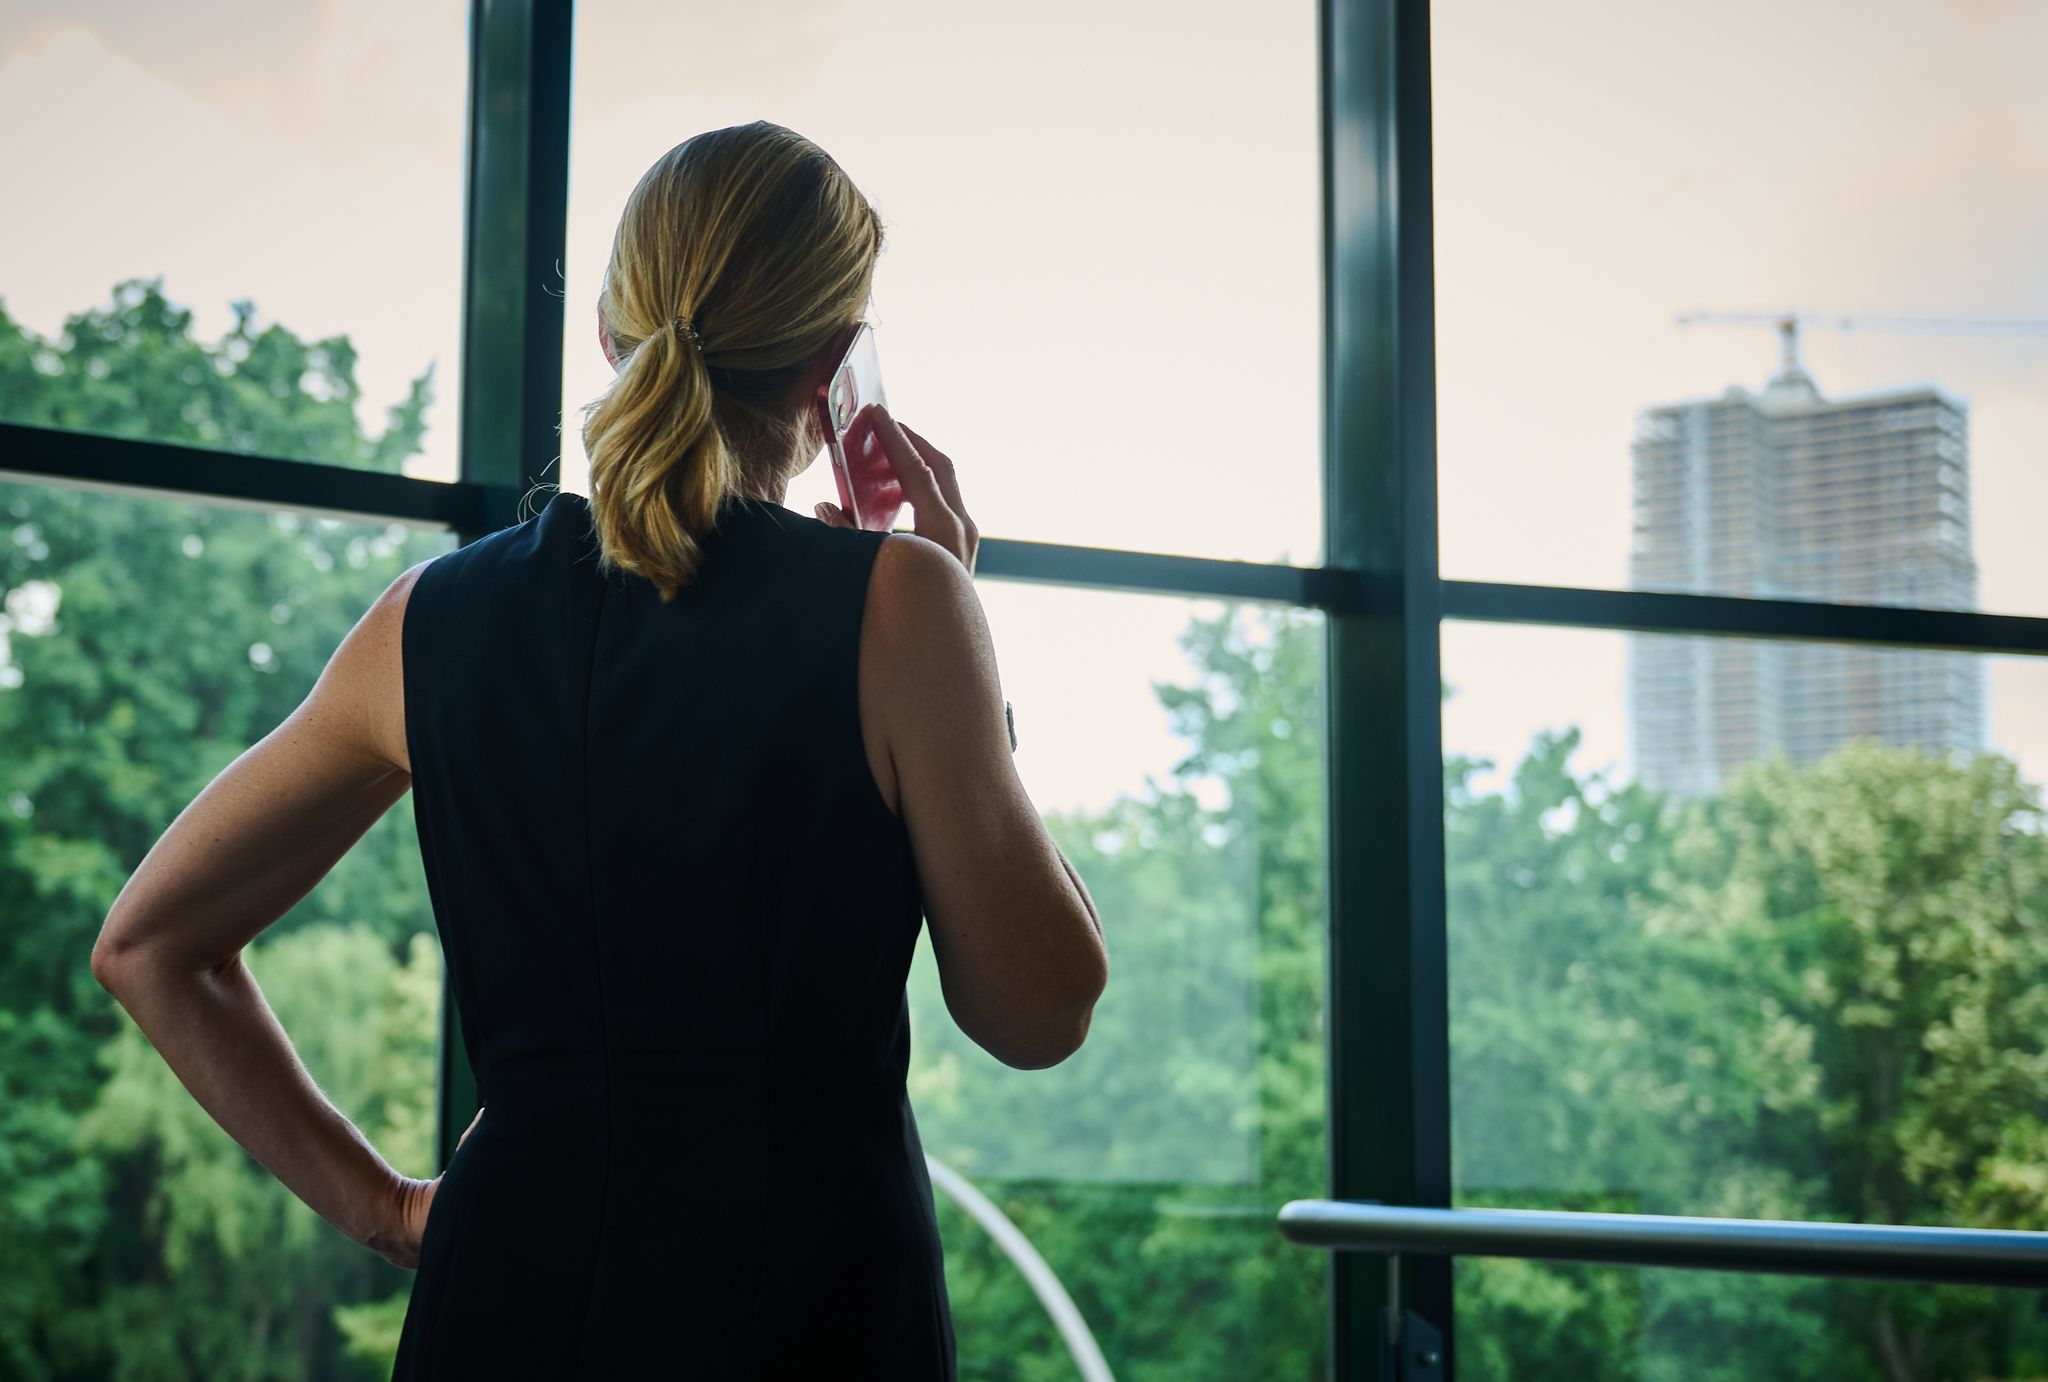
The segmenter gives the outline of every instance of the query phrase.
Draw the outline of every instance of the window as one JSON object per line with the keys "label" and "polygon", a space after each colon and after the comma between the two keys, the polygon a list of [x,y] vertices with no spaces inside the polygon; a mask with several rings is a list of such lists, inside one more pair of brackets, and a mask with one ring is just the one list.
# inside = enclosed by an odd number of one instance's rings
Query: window
{"label": "window", "polygon": [[[1952,459],[1970,478],[1972,547],[1983,578],[1968,607],[2024,614],[2048,614],[2032,517],[2048,506],[2048,417],[2036,382],[2048,349],[2048,287],[2039,276],[2039,196],[2013,197],[2048,148],[2048,94],[2030,62],[2048,41],[2048,15],[2039,9],[1837,2],[1786,9],[1758,0],[1709,9],[1580,3],[1561,9],[1449,0],[1430,6],[1442,572],[1449,578],[1611,588],[1640,583],[1630,562],[1628,504],[1662,473],[1740,457],[1756,466],[1670,500],[1678,512],[1712,516],[1775,473],[1811,473],[1820,461],[1794,450],[1794,427],[1832,454],[1850,495],[1876,497],[1891,458]],[[1741,415],[1756,430],[1678,440],[1644,424],[1674,408]],[[1819,313],[1797,333],[1799,379],[1771,387],[1783,364],[1772,311]],[[1797,598],[1887,605],[1916,602],[1881,585],[1799,590]],[[1785,503],[1777,536],[1760,529],[1741,538],[1765,549],[1809,536],[1803,507]],[[1678,326],[1680,312],[1754,313],[1754,320]],[[1762,594],[1741,576],[1690,586],[1720,594]],[[1670,448],[1645,470],[1643,447],[1660,441]]]}
{"label": "window", "polygon": [[[1328,1263],[1274,1232],[1278,1205],[1326,1189],[1322,616],[1314,607],[1209,598],[1187,570],[1141,550],[1119,576],[1174,595],[1096,589],[1071,570],[981,583],[1020,720],[1019,763],[1113,929],[1118,976],[1075,1059],[1052,1071],[1009,1071],[952,1027],[926,941],[912,971],[913,1096],[934,1173],[963,1357],[1069,1369],[1069,1348],[991,1227],[990,1206],[1042,1254],[1118,1375],[1165,1369],[1177,1377],[1314,1374],[1329,1365]],[[875,114],[874,83],[842,74],[778,114],[827,145],[875,192],[894,237],[875,306],[898,403],[924,391],[959,422],[917,420],[988,477],[975,512],[992,536],[1310,562],[1321,546],[1314,9],[1185,23],[1177,11],[1128,12],[1132,34],[1182,33],[1187,64],[1147,69],[1145,98],[1132,106],[1118,46],[1069,42],[1089,14],[997,21],[996,41],[1048,50],[1031,90],[977,77],[946,93],[1009,166],[971,206],[928,162],[884,163],[912,128],[844,123],[854,94]],[[0,1007],[6,1054],[70,1053],[9,1105],[46,1124],[34,1186],[72,1197],[112,1267],[88,1274],[63,1221],[0,1241],[64,1274],[35,1308],[81,1370],[103,1367],[103,1339],[176,1354],[264,1317],[314,1321],[277,1335],[270,1369],[293,1374],[388,1366],[408,1283],[327,1234],[274,1182],[262,1182],[93,983],[82,961],[108,901],[176,805],[285,714],[383,581],[459,535],[313,516],[320,504],[418,493],[307,481],[307,510],[97,494],[42,480],[0,493],[15,514],[0,532],[12,658],[1,663],[0,717],[37,750],[4,761],[0,848],[21,845],[12,875],[70,909],[4,978],[24,1001]],[[202,314],[169,333],[120,326],[120,368],[71,367],[97,345],[44,324],[0,376],[13,423],[184,444],[163,486],[199,485],[208,451],[238,451],[430,478],[496,520],[504,481],[544,478],[554,455],[471,453],[457,476],[454,429],[386,424],[370,380],[423,342],[362,330],[331,350],[332,384],[278,334],[269,354],[209,335]],[[397,1166],[429,1174],[466,1122],[473,1083],[454,1042],[407,799],[250,957],[313,1073]],[[637,27],[592,7],[577,38],[581,62],[647,83],[578,82],[572,244],[547,248],[589,304],[618,206],[647,161],[690,131],[757,115],[657,103],[661,135],[640,96],[674,77]],[[479,144],[441,169],[450,249],[459,242],[462,178],[505,168],[536,89],[488,71]],[[1255,265],[1266,282],[1231,308],[1207,359],[1175,347],[1219,314],[1188,296],[1182,256]],[[467,300],[560,299],[553,281],[489,254],[448,272],[450,323]],[[1005,417],[974,386],[1040,357],[1061,361],[1058,417]],[[741,91],[789,78],[790,29],[705,13],[758,52]],[[257,426],[216,429],[180,390],[188,371],[250,396]],[[309,343],[319,314],[285,293],[275,310],[229,258],[220,280]],[[125,309],[182,322],[175,274],[121,287]],[[517,344],[467,358],[468,388],[510,398]],[[548,181],[474,194],[545,228]],[[74,986],[79,1019],[46,1020],[25,998],[52,974]],[[127,797],[120,849],[84,846],[94,803]],[[348,970],[332,1005],[308,1014],[301,996],[320,965]],[[942,250],[1007,234],[1004,273]],[[1148,155],[1105,161],[1092,141],[1114,119]],[[102,696],[58,714],[39,690],[63,677]],[[1057,65],[1074,114],[1047,123],[1043,68]],[[105,1176],[77,1175],[68,1144],[107,1145]],[[322,271],[367,312],[378,302],[328,258]],[[296,74],[346,63],[333,30]],[[1242,190],[1218,210],[1211,169],[1229,160]],[[953,340],[970,330],[996,354],[955,366]],[[1213,417],[1148,398],[1226,398]],[[432,88],[460,120],[460,68]],[[188,1161],[163,1171],[149,1157],[176,1137]],[[143,730],[159,719],[187,732],[166,750]],[[961,21],[938,11],[903,28],[929,35]],[[1206,368],[1247,382],[1228,390],[1188,382]],[[177,270],[177,238],[138,238]],[[545,66],[544,16],[522,36]],[[101,1049],[120,1057],[110,1076],[85,1073]],[[138,618],[144,588],[174,617]],[[588,395],[572,376],[554,391],[571,407]],[[1258,455],[1254,481],[1232,479],[1241,455]],[[849,38],[832,53],[880,64]]]}
{"label": "window", "polygon": [[[1455,624],[1445,626],[1446,861],[1456,1198],[1463,1204],[1641,1213],[2011,1228],[2041,1227],[2039,1204],[2015,1188],[2037,1160],[2048,1104],[2039,976],[2048,965],[2048,826],[2039,791],[2048,774],[2048,663],[1869,646]],[[1996,1377],[2048,1342],[2048,1318],[2031,1295],[1956,1287],[1848,1285],[1807,1278],[1730,1280],[1711,1273],[1598,1271],[1552,1263],[1470,1260],[1458,1267],[1461,1365],[1482,1376],[1879,1376],[1888,1346]]]}
{"label": "window", "polygon": [[[74,1376],[108,1376],[139,1367],[180,1375],[199,1360],[231,1358],[247,1374],[306,1376],[387,1367],[412,1277],[335,1234],[218,1126],[89,971],[87,959],[115,893],[176,814],[218,772],[297,707],[355,619],[399,572],[452,546],[446,535],[247,508],[111,496],[40,484],[0,483],[0,897],[0,1114],[11,1159],[0,1217],[0,1274],[9,1284],[9,1306],[0,1312],[0,1355]],[[248,948],[246,960],[317,1083],[405,1175],[432,1175],[441,964],[408,796],[366,834],[309,896]],[[261,1319],[295,1321],[291,1329],[251,1330]]]}
{"label": "window", "polygon": [[14,210],[0,224],[0,353],[16,363],[0,402],[0,421],[451,480],[457,469],[467,6],[456,0],[419,4],[236,4],[191,11],[145,6],[34,7],[0,31],[0,128],[35,133],[0,141],[0,181]]}
{"label": "window", "polygon": [[[916,0],[799,23],[777,6],[587,4],[577,10],[566,294],[563,484],[586,489],[579,411],[612,377],[597,345],[593,305],[618,219],[632,186],[657,156],[695,132],[769,116],[820,143],[875,202],[887,229],[871,311],[892,407],[955,459],[965,497],[984,533],[1016,539],[1310,565],[1321,560],[1316,9],[1310,4],[1189,8],[1150,0],[990,10]],[[801,513],[837,492],[823,460],[792,483],[787,502]],[[677,54],[717,54],[680,76]]]}
{"label": "window", "polygon": [[[985,541],[980,582],[1020,720],[1019,765],[1112,929],[1115,977],[1082,1052],[1054,1071],[1010,1072],[952,1029],[927,943],[912,969],[913,1099],[934,1170],[963,1363],[1065,1375],[1072,1351],[991,1229],[1006,1218],[1035,1246],[1118,1376],[1350,1376],[1372,1367],[1387,1263],[1283,1242],[1273,1210],[1308,1197],[2044,1226],[2028,1189],[2048,1151],[2036,993],[2047,687],[2048,620],[1973,621],[1952,610],[2043,611],[2028,526],[2047,500],[2027,333],[1876,328],[1868,313],[2001,317],[2031,302],[2043,16],[2023,6],[1523,10],[1467,0],[1358,0],[1193,15],[1152,2],[994,14],[916,1],[874,14],[442,2],[438,7],[21,17],[0,38],[0,120],[47,135],[0,148],[0,177],[46,214],[0,227],[0,464],[33,481],[0,485],[0,918],[0,1038],[10,1182],[0,1204],[1,1357],[50,1357],[66,1373],[180,1369],[188,1352],[248,1356],[250,1319],[287,1320],[255,1367],[295,1375],[386,1367],[405,1305],[404,1278],[335,1240],[233,1149],[93,985],[82,956],[125,872],[206,776],[278,722],[386,577],[507,522],[531,481],[588,488],[575,420],[608,379],[588,319],[617,213],[651,159],[693,132],[769,115],[819,140],[874,196],[890,231],[872,311],[898,408],[954,453]],[[1453,1362],[1469,1377],[1904,1375],[1913,1360],[1987,1376],[2038,1370],[2048,1328],[2032,1295],[1461,1259]],[[317,1078],[406,1166],[451,1153],[475,1093],[449,1020],[407,802],[250,957]],[[1449,1265],[1405,1254],[1399,1297],[1425,1319],[1451,1307]],[[1772,310],[1867,316],[1848,332],[1809,318],[1774,388]],[[1931,630],[1962,653],[1837,640]],[[1732,594],[1888,608],[1819,611],[1698,598]],[[1911,1056],[1882,1110],[1857,1080]],[[796,510],[834,491],[816,464],[787,496]],[[1694,307],[1766,320],[1679,331]],[[493,400],[461,437],[460,398]]]}
{"label": "window", "polygon": [[1075,1364],[1025,1277],[948,1183],[962,1177],[1013,1221],[1062,1282],[1114,1374],[1218,1379],[1321,1376],[1326,1366],[1326,1264],[1274,1232],[1280,1204],[1321,1194],[1325,1181],[1322,798],[1323,627],[1313,611],[984,581],[979,584],[1018,721],[1018,770],[1101,912],[1113,973],[1082,1049],[1057,1068],[1020,1072],[1001,1065],[958,1031],[942,1003],[928,933],[921,937],[911,982],[912,1096],[925,1152],[946,1169],[933,1174],[963,1376],[992,1370],[1067,1375]]}
{"label": "window", "polygon": [[[1686,9],[1583,4],[1540,13],[1470,0],[1428,6],[1440,564],[1444,587],[1445,864],[1453,1201],[1461,1205],[2032,1229],[2043,1225],[2033,1201],[2010,1193],[2048,1108],[2033,1009],[2048,875],[2039,785],[2048,773],[2048,662],[1834,638],[1907,636],[2048,652],[2048,639],[1932,611],[2048,612],[2032,567],[2048,419],[2026,384],[2045,345],[2031,212],[2011,200],[2015,171],[2048,144],[2048,105],[2020,57],[2048,38],[2042,14],[1899,5]],[[2026,1374],[2048,1344],[2048,1322],[2029,1293],[1468,1258],[1456,1266],[1456,1363],[1464,1376],[1593,1379]],[[1883,622],[1691,598],[1729,596],[1913,609]],[[1549,624],[1475,622],[1512,603],[1494,583],[1564,589],[1517,594]]]}

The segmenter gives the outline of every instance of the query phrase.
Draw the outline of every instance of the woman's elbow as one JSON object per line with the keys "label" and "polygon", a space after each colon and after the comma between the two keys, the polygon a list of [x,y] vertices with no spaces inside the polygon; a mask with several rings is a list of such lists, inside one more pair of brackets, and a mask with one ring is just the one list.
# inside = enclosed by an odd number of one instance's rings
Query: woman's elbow
{"label": "woman's elbow", "polygon": [[1004,1050],[991,1052],[1006,1065],[1019,1070],[1045,1069],[1061,1064],[1079,1050],[1084,1043],[1092,1020],[1093,1001],[1080,1009],[1077,1016],[1034,1034],[1028,1040],[1015,1040],[1006,1044]]}

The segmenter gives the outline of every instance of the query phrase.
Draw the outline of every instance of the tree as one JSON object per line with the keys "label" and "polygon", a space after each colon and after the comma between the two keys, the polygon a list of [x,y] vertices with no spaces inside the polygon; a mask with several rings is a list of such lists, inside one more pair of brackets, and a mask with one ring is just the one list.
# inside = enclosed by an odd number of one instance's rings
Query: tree
{"label": "tree", "polygon": [[[1073,1293],[1119,1379],[1311,1377],[1324,1371],[1326,1258],[1280,1238],[1273,1221],[1281,1202],[1324,1193],[1324,1136],[1320,621],[1312,615],[1231,604],[1191,623],[1181,642],[1198,674],[1192,686],[1154,685],[1163,710],[1190,747],[1172,779],[1095,812],[1058,814],[1047,822],[1103,914],[1113,973],[1082,1050],[1052,1071],[1010,1072],[965,1039],[947,1020],[927,945],[921,947],[911,989],[917,1049],[912,1089],[927,1150],[975,1179],[1024,1230]],[[965,1378],[1071,1378],[1072,1363],[1021,1279],[965,1215],[940,1205]]]}
{"label": "tree", "polygon": [[[2048,1111],[2048,844],[2038,792],[2007,758],[1984,753],[1966,761],[1862,740],[1804,769],[1777,757],[1754,764],[1690,815],[1675,844],[1670,885],[1649,923],[1661,933],[1723,955],[1729,991],[1744,993],[1736,1044],[1757,1091],[1726,1169],[1700,1168],[1703,1193],[1741,1182],[1743,1163],[1774,1173],[1774,1200],[1794,1216],[1891,1223],[2041,1228],[2048,1209],[2021,1188],[2041,1173],[2039,1130]],[[1978,1376],[2034,1365],[2047,1342],[2033,1298],[1984,1290],[1866,1287],[1857,1322],[1829,1341],[1836,1356],[1893,1380]]]}
{"label": "tree", "polygon": [[[196,1348],[227,1301],[277,1303],[265,1341],[205,1355],[207,1376],[342,1376],[339,1333],[307,1310],[407,1289],[407,1273],[289,1226],[298,1203],[203,1115],[89,972],[89,953],[114,895],[169,821],[220,769],[296,707],[355,618],[400,570],[446,547],[445,538],[389,528],[14,483],[0,487],[0,589],[6,593],[0,705],[0,1062],[8,1167],[0,1189],[0,1374],[25,1378],[193,1376]],[[247,302],[220,342],[193,341],[189,314],[163,298],[160,279],[119,284],[110,305],[72,316],[57,341],[44,341],[0,313],[0,414],[10,421],[316,459],[393,472],[418,447],[432,394],[430,372],[417,380],[380,437],[365,436],[355,420],[354,354],[344,337],[307,344],[279,325],[257,329]],[[418,941],[431,925],[408,801],[377,824],[321,886],[251,950],[251,969],[279,973],[272,996],[319,1077],[380,1143],[426,1167],[428,1147],[409,1145],[431,1106],[431,1071],[416,1059],[435,1009],[417,1007]],[[298,995],[293,960],[325,934],[356,1006]],[[402,1021],[387,1011],[386,990],[410,983],[415,1006]]]}
{"label": "tree", "polygon": [[[1467,1202],[1755,1217],[2025,1227],[2041,1222],[2043,1098],[2048,1098],[2048,865],[2037,793],[1998,755],[1959,761],[1862,741],[1804,768],[1775,757],[1748,766],[1717,796],[1678,806],[1563,772],[1576,735],[1541,737],[1501,797],[1450,793],[1454,1093],[1461,1197]],[[1528,1263],[1470,1263],[1461,1270],[1460,1328],[1467,1371],[1485,1377],[1906,1378],[2024,1376],[2038,1372],[2048,1340],[2033,1298],[2019,1293],[1681,1272],[1626,1273]]]}

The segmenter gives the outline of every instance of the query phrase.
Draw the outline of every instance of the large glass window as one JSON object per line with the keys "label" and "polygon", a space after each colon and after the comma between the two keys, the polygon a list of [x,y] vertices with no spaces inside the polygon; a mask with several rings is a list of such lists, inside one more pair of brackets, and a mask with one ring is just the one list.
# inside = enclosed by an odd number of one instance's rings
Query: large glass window
{"label": "large glass window", "polygon": [[0,25],[0,179],[9,207],[0,235],[0,420],[451,480],[456,477],[467,14],[462,0],[344,5],[282,4],[15,6]]}
{"label": "large glass window", "polygon": [[[1444,628],[1446,839],[1456,1200],[1472,1205],[2032,1229],[2048,1227],[2037,1186],[2048,1138],[2048,827],[2039,786],[2048,775],[2048,662],[1866,646],[1449,624]],[[1586,1269],[1534,1262],[1469,1260],[1459,1265],[1460,1366],[1471,1376],[1528,1378],[2029,1376],[2048,1347],[2048,1319],[2032,1292]]]}
{"label": "large glass window", "polygon": [[[1788,6],[1755,0],[1710,6],[1572,2],[1536,7],[1477,0],[1441,0],[1430,7],[1442,571],[1452,578],[2048,614],[2048,590],[2038,578],[2038,515],[2048,508],[2048,396],[2040,385],[2048,363],[2048,84],[2038,80],[2048,18],[2043,6],[1846,0]],[[1774,323],[1784,313],[1803,313],[1792,341]],[[1681,313],[1717,315],[1682,327]]]}
{"label": "large glass window", "polygon": [[[113,898],[170,821],[227,764],[278,725],[302,700],[348,629],[397,573],[452,546],[449,535],[249,508],[130,498],[36,484],[0,484],[0,1143],[8,1154],[0,1210],[0,1373],[10,1377],[213,1376],[232,1358],[236,1376],[374,1376],[388,1371],[412,1278],[338,1235],[224,1133],[90,972],[86,961]],[[434,1086],[441,964],[407,796],[368,832],[314,891],[249,948],[247,962],[316,1081],[404,1174],[434,1174]]]}
{"label": "large glass window", "polygon": [[[772,114],[830,150],[875,198],[890,231],[873,310],[896,409],[955,455],[978,522],[991,536],[1303,564],[1322,559],[1316,7],[1187,13],[1155,3],[974,15],[928,2],[871,15],[610,3],[577,14],[572,190],[564,278],[526,287],[567,294],[565,420],[607,382],[589,314],[617,214],[645,166],[689,133]],[[1063,1376],[1098,1350],[1118,1377],[1310,1377],[1328,1369],[1327,1259],[1276,1234],[1279,1205],[1326,1191],[1324,623],[1315,610],[983,580],[1028,785],[1102,911],[1116,973],[1081,1052],[1051,1071],[1011,1071],[964,1038],[946,1012],[927,938],[912,969],[913,1100],[933,1167],[964,1376]],[[239,500],[202,503],[0,483],[0,920],[0,1013],[0,1374],[187,1376],[230,1358],[249,1376],[383,1376],[394,1350],[412,1279],[336,1236],[217,1128],[86,966],[109,902],[179,808],[298,704],[351,624],[398,571],[454,546],[452,534],[312,517]],[[0,23],[0,124],[47,135],[0,144],[0,184],[51,214],[9,217],[0,240],[0,422],[455,480],[468,5],[433,7],[232,6],[174,20],[135,8],[34,9]],[[433,1173],[442,975],[408,796],[247,957],[313,1077],[400,1170]],[[572,424],[556,481],[587,489],[587,468]],[[787,496],[795,510],[834,491],[818,465]],[[1059,1327],[1053,1295],[1071,1300],[1080,1329]]]}
{"label": "large glass window", "polygon": [[[1296,564],[1320,562],[1320,319],[1316,8],[1309,4],[1185,7],[1152,0],[970,8],[924,0],[851,10],[697,3],[660,6],[609,1],[579,7],[575,39],[562,484],[587,489],[579,412],[612,378],[596,339],[594,302],[618,218],[636,181],[659,154],[696,132],[769,116],[824,146],[873,199],[888,229],[871,310],[892,409],[953,456],[978,525],[991,536]],[[836,496],[822,460],[790,487],[792,509]]]}
{"label": "large glass window", "polygon": [[[2042,253],[2048,98],[2030,59],[2048,43],[2048,16],[2036,7],[1952,4],[1515,5],[1434,0],[1429,17],[1441,571],[1449,579],[2045,615],[2032,520],[2048,500],[2040,372],[2048,362],[2048,283]],[[1837,643],[1449,623],[1442,630],[1454,1198],[1464,1205],[2035,1229],[2048,1225],[2032,1192],[2048,1145],[2048,846],[2048,660]],[[1466,1258],[1457,1265],[1459,1370],[1476,1378],[2031,1377],[2048,1355],[2048,1321],[2032,1293]]]}
{"label": "large glass window", "polygon": [[1060,1280],[1115,1375],[1208,1379],[1320,1376],[1325,1368],[1326,1261],[1278,1236],[1273,1219],[1284,1201],[1323,1194],[1325,1175],[1322,810],[1323,626],[1314,612],[983,581],[980,586],[1018,722],[1018,770],[1102,914],[1114,974],[1081,1050],[1054,1069],[1020,1072],[999,1064],[960,1033],[944,1009],[927,935],[912,973],[913,1104],[934,1173],[963,1377],[1074,1376],[1074,1353],[999,1237],[954,1187],[963,1180],[1011,1220]]}

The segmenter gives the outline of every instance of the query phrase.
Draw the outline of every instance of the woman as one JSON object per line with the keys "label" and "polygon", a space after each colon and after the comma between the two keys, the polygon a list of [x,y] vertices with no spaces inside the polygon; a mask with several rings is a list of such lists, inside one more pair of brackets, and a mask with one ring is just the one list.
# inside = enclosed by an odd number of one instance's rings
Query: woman
{"label": "woman", "polygon": [[[972,1038],[1012,1067],[1051,1066],[1079,1047],[1108,972],[1093,901],[1045,831],[1015,774],[992,645],[971,577],[977,541],[951,461],[917,433],[885,417],[883,440],[915,515],[914,533],[870,533],[827,504],[815,520],[780,506],[787,484],[823,446],[807,405],[860,324],[884,232],[876,213],[831,157],[787,128],[758,122],[700,134],[660,158],[628,198],[598,306],[600,342],[619,372],[584,423],[593,495],[555,492],[539,515],[404,572],[346,639],[304,706],[210,785],[158,843],[110,912],[93,964],[202,1103],[246,1148],[336,1226],[398,1264],[418,1267],[393,1377],[953,1378],[954,1342],[929,1182],[904,1084],[910,1045],[904,984],[921,917],[929,923],[949,1012]],[[239,958],[242,945],[291,906],[408,786],[464,1041],[483,1104],[443,1175],[423,1182],[394,1172],[308,1080]]]}

